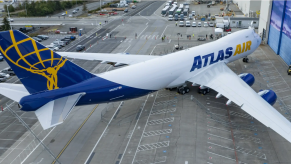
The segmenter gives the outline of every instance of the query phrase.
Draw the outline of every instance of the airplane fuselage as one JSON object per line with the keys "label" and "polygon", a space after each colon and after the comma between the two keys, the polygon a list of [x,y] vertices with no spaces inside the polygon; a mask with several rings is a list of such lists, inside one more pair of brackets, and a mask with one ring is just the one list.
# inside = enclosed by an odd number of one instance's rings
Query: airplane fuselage
{"label": "airplane fuselage", "polygon": [[81,105],[101,103],[105,103],[113,101],[120,101],[134,98],[142,96],[163,88],[170,88],[180,86],[184,84],[189,79],[200,73],[205,68],[216,63],[221,62],[228,63],[249,55],[256,50],[260,43],[261,38],[251,29],[247,29],[236,32],[210,43],[180,51],[154,59],[128,66],[115,70],[96,75],[97,76],[77,84],[47,92],[33,94],[23,98],[19,103],[24,107],[21,109],[28,111],[33,111],[37,109],[48,102],[59,98],[78,93],[87,93],[78,101],[77,105]]}

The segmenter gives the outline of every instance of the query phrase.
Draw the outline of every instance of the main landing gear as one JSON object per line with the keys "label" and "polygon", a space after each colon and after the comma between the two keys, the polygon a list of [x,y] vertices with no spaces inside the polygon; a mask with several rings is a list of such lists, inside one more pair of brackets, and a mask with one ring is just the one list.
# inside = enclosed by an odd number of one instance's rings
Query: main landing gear
{"label": "main landing gear", "polygon": [[177,89],[177,93],[178,93],[183,95],[190,92],[190,88],[188,87],[186,86],[188,85],[184,85],[176,88],[166,88],[166,90],[172,91]]}
{"label": "main landing gear", "polygon": [[182,86],[177,88],[177,93],[184,95],[185,93],[189,93],[190,89],[190,88],[186,86]]}
{"label": "main landing gear", "polygon": [[208,88],[202,89],[198,88],[198,93],[201,94],[205,95],[210,92],[210,89]]}
{"label": "main landing gear", "polygon": [[248,63],[249,60],[246,56],[244,59],[243,57],[243,62]]}

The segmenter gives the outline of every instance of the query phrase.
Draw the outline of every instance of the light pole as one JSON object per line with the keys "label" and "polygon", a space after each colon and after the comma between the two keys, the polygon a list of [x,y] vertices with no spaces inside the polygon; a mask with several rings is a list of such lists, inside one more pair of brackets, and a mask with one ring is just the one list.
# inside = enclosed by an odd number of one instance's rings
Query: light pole
{"label": "light pole", "polygon": [[7,10],[9,19],[9,24],[12,31],[11,21],[9,11],[8,5],[5,6],[7,6]]}
{"label": "light pole", "polygon": [[178,39],[178,47],[180,47],[179,44],[179,39],[180,33],[177,33]]}

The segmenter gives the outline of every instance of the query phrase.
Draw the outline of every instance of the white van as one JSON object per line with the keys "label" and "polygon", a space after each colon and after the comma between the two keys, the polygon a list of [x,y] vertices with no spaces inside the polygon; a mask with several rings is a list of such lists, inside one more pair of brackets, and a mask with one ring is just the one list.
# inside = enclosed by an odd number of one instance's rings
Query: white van
{"label": "white van", "polygon": [[197,26],[200,27],[201,27],[201,21],[200,23],[199,21]]}
{"label": "white van", "polygon": [[173,20],[173,15],[169,15],[168,20],[171,21]]}
{"label": "white van", "polygon": [[196,27],[196,22],[192,22],[192,27]]}
{"label": "white van", "polygon": [[186,25],[184,26],[189,27],[191,26],[191,25],[190,21],[186,21]]}
{"label": "white van", "polygon": [[216,23],[216,28],[224,28],[224,24],[222,23]]}

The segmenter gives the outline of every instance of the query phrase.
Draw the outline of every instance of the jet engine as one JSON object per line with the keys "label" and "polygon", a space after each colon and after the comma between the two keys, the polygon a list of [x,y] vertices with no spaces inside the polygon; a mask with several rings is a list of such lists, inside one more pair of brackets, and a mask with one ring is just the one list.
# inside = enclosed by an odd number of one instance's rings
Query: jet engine
{"label": "jet engine", "polygon": [[254,76],[252,74],[248,73],[244,73],[237,75],[250,86],[252,86],[254,84],[255,80]]}
{"label": "jet engine", "polygon": [[257,93],[266,101],[271,105],[274,105],[277,99],[277,96],[275,92],[271,90],[261,90],[261,91]]}

